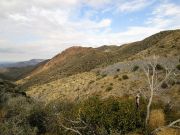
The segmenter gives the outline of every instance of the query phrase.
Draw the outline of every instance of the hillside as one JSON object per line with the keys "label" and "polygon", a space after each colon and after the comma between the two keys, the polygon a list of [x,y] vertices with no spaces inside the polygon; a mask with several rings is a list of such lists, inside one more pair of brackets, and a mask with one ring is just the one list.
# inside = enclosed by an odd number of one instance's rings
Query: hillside
{"label": "hillside", "polygon": [[21,62],[11,63],[5,64],[1,64],[0,67],[0,78],[4,79],[9,80],[15,81],[21,79],[25,77],[31,72],[38,66],[42,64],[40,63],[42,63],[46,60],[38,59],[32,59],[32,60]]}
{"label": "hillside", "polygon": [[19,81],[24,87],[28,87],[34,85],[43,84],[49,82],[66,77],[79,73],[86,72],[96,68],[100,68],[114,63],[137,59],[149,56],[156,54],[157,55],[166,57],[177,56],[180,51],[180,30],[172,30],[170,31],[164,31],[151,36],[141,41],[136,42],[128,44],[125,44],[121,46],[104,46],[97,48],[74,47],[68,49],[57,55],[50,60],[42,64],[34,70],[23,80]]}

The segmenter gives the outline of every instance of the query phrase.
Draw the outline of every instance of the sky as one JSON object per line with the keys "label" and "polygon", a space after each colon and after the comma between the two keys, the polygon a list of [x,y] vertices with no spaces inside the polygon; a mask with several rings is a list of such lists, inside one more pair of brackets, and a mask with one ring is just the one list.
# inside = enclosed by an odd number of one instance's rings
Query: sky
{"label": "sky", "polygon": [[9,61],[22,61],[32,59],[47,59],[52,57],[67,48],[73,46],[96,47],[103,45],[123,45],[121,44],[141,40],[160,31],[166,30],[179,29],[180,27],[180,0],[0,0],[0,62]]}

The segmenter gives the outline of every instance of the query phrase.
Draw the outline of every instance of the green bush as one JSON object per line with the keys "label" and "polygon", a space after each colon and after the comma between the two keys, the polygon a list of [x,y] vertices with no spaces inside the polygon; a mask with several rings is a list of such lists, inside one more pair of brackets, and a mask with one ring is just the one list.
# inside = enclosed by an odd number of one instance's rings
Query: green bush
{"label": "green bush", "polygon": [[[10,100],[9,98],[5,104],[4,102],[4,110],[6,113],[6,115],[4,121],[1,123],[0,121],[0,134],[6,135],[13,134],[26,135],[24,134],[31,135],[35,135],[39,132],[38,131],[37,127],[32,127],[29,123],[28,118],[31,114],[31,112],[33,109],[35,105],[35,104],[31,103],[33,102],[29,100],[24,97],[20,96],[15,96],[17,97],[12,97]],[[22,133],[19,133],[20,132]]]}
{"label": "green bush", "polygon": [[81,116],[86,123],[87,123],[94,126],[94,129],[98,129],[96,128],[101,127],[106,130],[109,135],[111,131],[112,130],[116,130],[124,134],[135,130],[144,128],[145,110],[145,105],[141,104],[141,109],[137,111],[134,101],[135,100],[125,99],[118,99],[110,98],[105,100],[101,100],[97,97],[94,97],[90,98],[81,105]]}

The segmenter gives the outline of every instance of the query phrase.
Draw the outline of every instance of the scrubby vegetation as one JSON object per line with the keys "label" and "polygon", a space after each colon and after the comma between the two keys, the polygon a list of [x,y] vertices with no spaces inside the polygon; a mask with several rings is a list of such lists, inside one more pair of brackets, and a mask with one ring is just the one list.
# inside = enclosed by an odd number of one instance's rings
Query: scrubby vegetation
{"label": "scrubby vegetation", "polygon": [[123,75],[122,77],[124,80],[129,79],[128,75]]}
{"label": "scrubby vegetation", "polygon": [[175,67],[179,70],[180,70],[180,64]]}
{"label": "scrubby vegetation", "polygon": [[135,65],[132,70],[134,72],[138,70],[139,68],[139,66]]}
{"label": "scrubby vegetation", "polygon": [[[103,99],[97,96],[93,96],[79,102],[73,103],[66,101],[61,102],[57,100],[49,103],[45,106],[41,103],[35,101],[21,92],[15,85],[9,82],[1,82],[1,87],[3,90],[0,94],[0,134],[5,135],[17,134],[20,135],[53,135],[74,135],[78,132],[84,135],[90,135],[94,134],[99,135],[129,134],[135,133],[146,134],[156,128],[165,124],[166,120],[171,121],[179,117],[171,117],[175,112],[169,111],[170,107],[167,105],[160,104],[160,102],[152,104],[152,111],[150,115],[149,127],[148,130],[145,127],[146,108],[147,102],[145,99],[140,98],[140,109],[137,108],[135,102],[135,98],[130,97],[128,96],[120,98],[111,97]],[[109,89],[111,90],[114,83],[109,83]]]}
{"label": "scrubby vegetation", "polygon": [[108,86],[106,89],[107,92],[111,91],[113,88],[112,86]]}
{"label": "scrubby vegetation", "polygon": [[163,70],[164,69],[162,65],[158,64],[156,66],[156,70]]}

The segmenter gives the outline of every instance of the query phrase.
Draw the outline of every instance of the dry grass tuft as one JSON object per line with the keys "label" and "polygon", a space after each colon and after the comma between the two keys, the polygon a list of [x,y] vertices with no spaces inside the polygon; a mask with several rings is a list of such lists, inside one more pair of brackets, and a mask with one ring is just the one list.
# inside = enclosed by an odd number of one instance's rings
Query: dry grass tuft
{"label": "dry grass tuft", "polygon": [[149,125],[150,129],[155,129],[161,126],[164,126],[165,124],[165,115],[162,109],[154,109],[156,110],[152,110],[150,114],[150,116]]}

